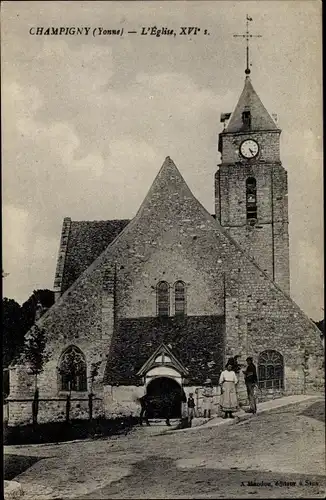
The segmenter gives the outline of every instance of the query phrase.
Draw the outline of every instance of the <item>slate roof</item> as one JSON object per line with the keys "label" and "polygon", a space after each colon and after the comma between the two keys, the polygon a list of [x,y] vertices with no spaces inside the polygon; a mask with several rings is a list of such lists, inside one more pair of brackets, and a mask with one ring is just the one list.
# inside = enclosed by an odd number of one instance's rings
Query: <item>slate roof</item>
{"label": "slate roof", "polygon": [[224,336],[224,317],[216,316],[189,316],[184,318],[170,317],[124,318],[117,319],[104,377],[104,384],[115,385],[132,385],[141,383],[141,377],[137,376],[137,373],[158,347],[163,343],[169,346],[172,353],[189,372],[189,384],[203,383],[208,378],[217,384],[220,372],[223,368]]}
{"label": "slate roof", "polygon": [[62,293],[70,287],[76,280],[94,261],[128,224],[129,220],[124,219],[122,220],[94,221],[72,221],[69,233],[68,243],[64,266],[61,289]]}
{"label": "slate roof", "polygon": [[264,130],[279,130],[275,122],[268,112],[254,89],[249,77],[246,77],[244,88],[234,111],[231,116],[226,129],[222,132],[226,133],[233,132],[239,132],[243,130],[247,130],[244,125],[242,119],[242,112],[248,110],[251,114],[251,130],[257,131]]}

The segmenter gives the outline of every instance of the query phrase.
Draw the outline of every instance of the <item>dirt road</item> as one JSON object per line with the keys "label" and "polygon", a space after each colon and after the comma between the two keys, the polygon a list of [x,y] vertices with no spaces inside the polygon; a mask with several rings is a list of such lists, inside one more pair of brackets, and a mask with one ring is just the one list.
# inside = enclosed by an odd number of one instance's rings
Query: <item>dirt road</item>
{"label": "dirt road", "polygon": [[306,402],[286,407],[256,416],[247,421],[230,426],[215,427],[188,432],[178,432],[157,436],[143,428],[139,428],[129,435],[112,439],[44,446],[13,447],[8,451],[40,458],[28,470],[16,478],[23,485],[26,500],[66,499],[71,498],[85,499],[174,498],[249,498],[323,498],[325,493],[325,462],[324,401]]}

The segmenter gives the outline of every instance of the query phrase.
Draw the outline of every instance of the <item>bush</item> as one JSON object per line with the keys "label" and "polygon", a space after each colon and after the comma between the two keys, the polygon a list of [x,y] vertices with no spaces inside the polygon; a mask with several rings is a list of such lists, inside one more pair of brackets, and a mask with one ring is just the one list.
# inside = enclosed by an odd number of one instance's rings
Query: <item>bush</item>
{"label": "bush", "polygon": [[127,434],[135,425],[139,423],[139,418],[130,416],[113,419],[98,418],[91,421],[87,420],[72,420],[69,422],[50,422],[38,424],[35,428],[30,424],[20,426],[8,427],[4,436],[4,444],[8,445],[27,444],[53,443],[69,441],[78,439],[97,438],[114,435]]}

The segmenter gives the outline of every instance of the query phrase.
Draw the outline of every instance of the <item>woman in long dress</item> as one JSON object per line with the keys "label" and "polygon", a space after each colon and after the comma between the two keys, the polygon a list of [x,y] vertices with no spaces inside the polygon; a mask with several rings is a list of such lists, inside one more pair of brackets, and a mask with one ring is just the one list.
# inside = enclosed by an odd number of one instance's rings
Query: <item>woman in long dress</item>
{"label": "woman in long dress", "polygon": [[232,368],[232,364],[228,363],[225,370],[220,374],[219,384],[221,388],[221,392],[220,403],[221,408],[225,413],[224,418],[234,418],[233,413],[238,407],[238,403],[236,389],[236,384],[238,383],[238,379],[235,373]]}

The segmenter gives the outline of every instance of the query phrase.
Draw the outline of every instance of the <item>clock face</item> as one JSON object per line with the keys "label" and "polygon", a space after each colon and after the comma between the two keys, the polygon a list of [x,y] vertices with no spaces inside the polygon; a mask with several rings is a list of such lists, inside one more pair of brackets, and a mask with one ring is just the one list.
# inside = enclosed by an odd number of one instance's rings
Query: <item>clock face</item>
{"label": "clock face", "polygon": [[257,142],[251,139],[246,140],[241,143],[240,147],[240,152],[243,157],[248,159],[256,157],[259,151],[259,147]]}

